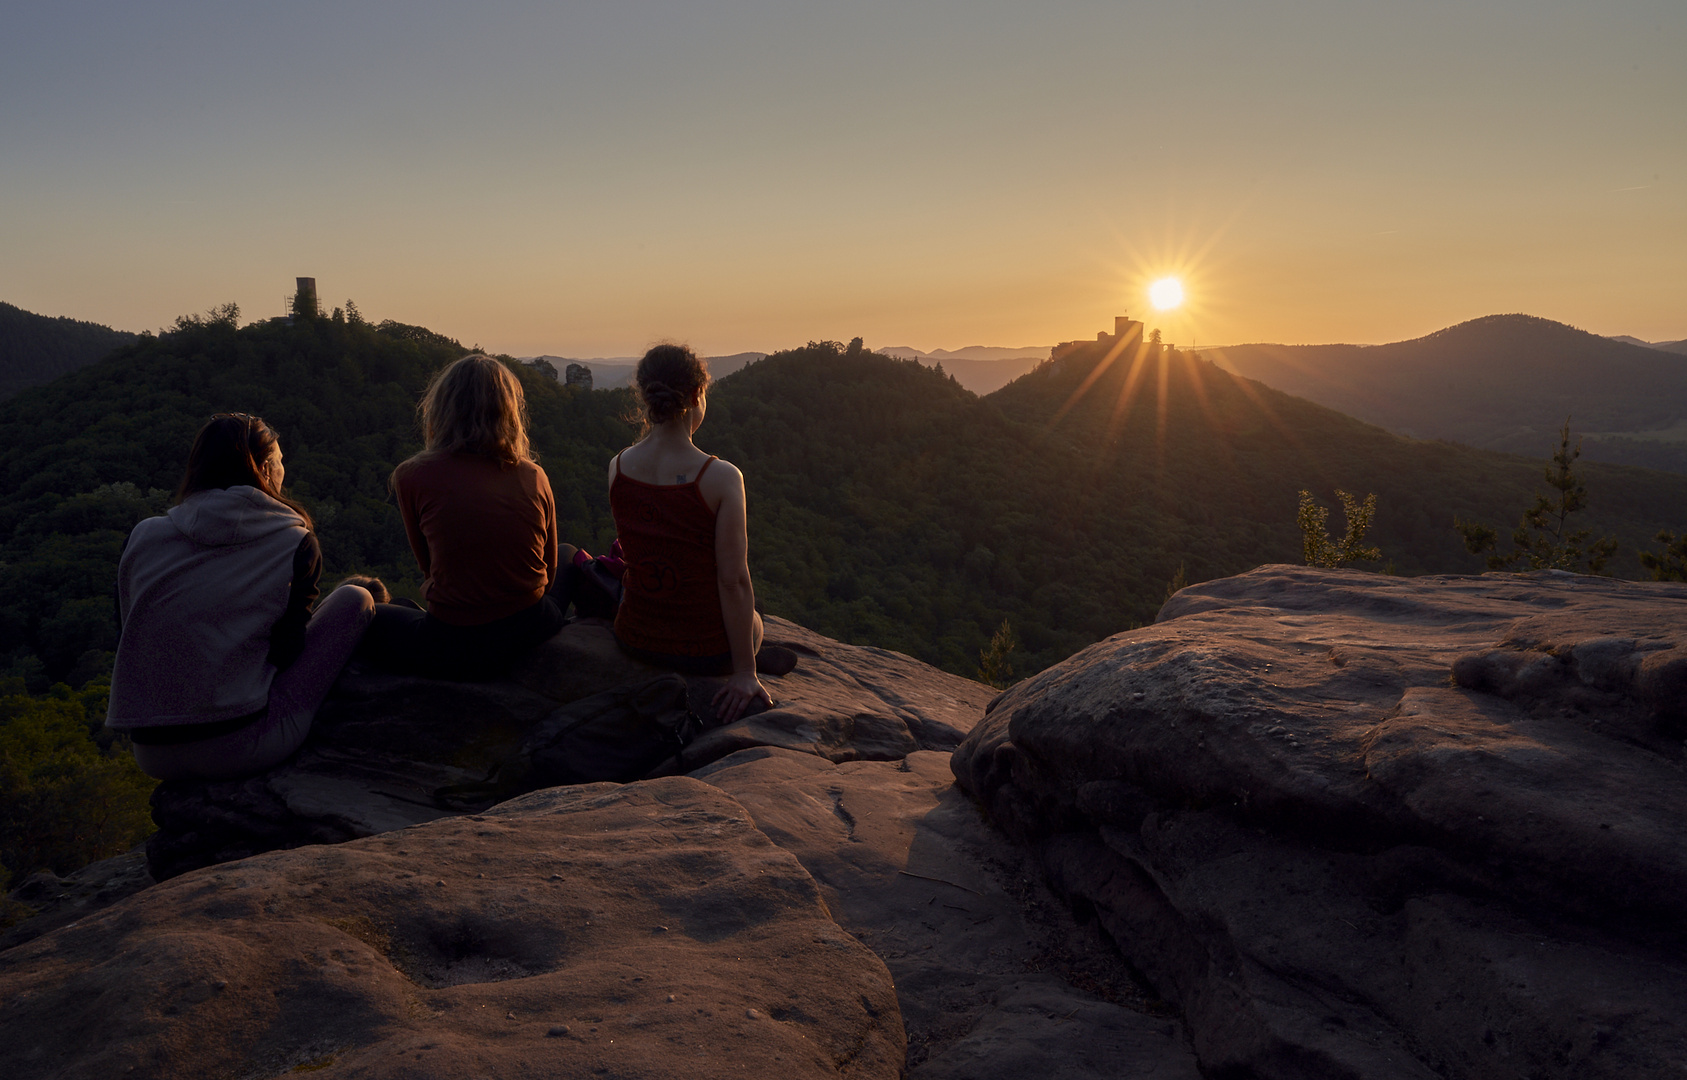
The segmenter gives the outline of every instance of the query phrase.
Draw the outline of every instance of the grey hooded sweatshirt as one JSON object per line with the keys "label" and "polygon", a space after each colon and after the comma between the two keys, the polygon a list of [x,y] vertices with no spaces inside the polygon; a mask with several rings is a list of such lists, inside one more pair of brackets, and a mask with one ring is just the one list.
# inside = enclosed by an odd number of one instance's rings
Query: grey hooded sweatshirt
{"label": "grey hooded sweatshirt", "polygon": [[107,724],[114,729],[152,728],[223,721],[254,714],[265,708],[276,670],[270,641],[279,621],[297,606],[300,637],[317,581],[295,582],[296,570],[307,564],[319,575],[321,558],[313,535],[297,512],[253,487],[243,485],[192,494],[162,516],[145,519],[132,532],[119,564],[118,598],[122,629],[113,673]]}

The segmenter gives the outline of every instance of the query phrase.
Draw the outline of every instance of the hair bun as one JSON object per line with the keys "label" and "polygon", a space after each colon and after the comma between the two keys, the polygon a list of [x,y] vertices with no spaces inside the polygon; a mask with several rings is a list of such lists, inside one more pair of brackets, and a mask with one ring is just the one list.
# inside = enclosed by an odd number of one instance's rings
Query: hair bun
{"label": "hair bun", "polygon": [[644,409],[644,420],[650,424],[664,424],[694,405],[709,382],[707,367],[689,347],[675,344],[663,344],[651,348],[640,361],[635,374],[635,389]]}
{"label": "hair bun", "polygon": [[666,407],[670,406],[677,407],[684,403],[684,399],[680,392],[665,382],[651,380],[642,385],[643,395],[649,403],[653,405]]}

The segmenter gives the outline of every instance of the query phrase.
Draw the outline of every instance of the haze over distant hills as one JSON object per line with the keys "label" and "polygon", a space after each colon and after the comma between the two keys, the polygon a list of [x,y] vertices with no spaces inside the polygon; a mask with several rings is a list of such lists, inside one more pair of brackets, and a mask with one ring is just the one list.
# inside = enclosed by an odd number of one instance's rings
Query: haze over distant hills
{"label": "haze over distant hills", "polygon": [[1649,342],[1627,335],[1616,335],[1609,338],[1611,340],[1674,353],[1687,354],[1687,339],[1675,341],[1657,342]]}
{"label": "haze over distant hills", "polygon": [[1414,340],[1375,346],[1341,345],[1297,346],[1253,344],[1203,350],[1203,354],[1225,369],[1402,434],[1462,442],[1474,447],[1545,457],[1568,416],[1573,432],[1583,435],[1586,459],[1639,465],[1687,473],[1687,360],[1674,351],[1601,337],[1549,320],[1523,315],[1497,315],[1473,320]]}
{"label": "haze over distant hills", "polygon": [[1019,348],[974,345],[955,350],[940,349],[927,352],[902,345],[873,350],[880,354],[901,359],[914,359],[928,367],[941,366],[965,388],[982,396],[993,392],[1030,371],[1050,354],[1051,346],[1031,346]]}
{"label": "haze over distant hills", "polygon": [[[962,386],[980,396],[991,393],[1028,372],[1049,355],[1049,346],[1012,347],[971,346],[955,350],[940,349],[928,352],[904,346],[874,349],[880,355],[919,361],[924,366],[934,368],[939,365]],[[633,356],[582,358],[544,354],[516,359],[528,363],[541,359],[551,362],[561,379],[569,363],[583,364],[592,370],[594,389],[612,389],[630,385],[639,357]],[[745,352],[722,356],[706,357],[712,376],[717,380],[769,355],[761,352]]]}
{"label": "haze over distant hills", "polygon": [[[516,359],[529,364],[537,360],[546,360],[555,367],[559,381],[564,377],[568,364],[586,365],[593,373],[593,389],[612,389],[629,386],[640,357],[630,356],[599,358],[575,358],[544,354],[538,356],[520,357]],[[768,353],[751,351],[721,356],[705,357],[712,377],[717,380],[735,372],[747,365],[765,357]]]}

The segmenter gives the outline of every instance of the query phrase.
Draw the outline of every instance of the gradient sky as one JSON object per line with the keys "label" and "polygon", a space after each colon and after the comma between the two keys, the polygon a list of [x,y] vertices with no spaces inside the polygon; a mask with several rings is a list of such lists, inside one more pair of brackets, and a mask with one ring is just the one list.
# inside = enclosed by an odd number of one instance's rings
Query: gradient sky
{"label": "gradient sky", "polygon": [[714,0],[480,3],[5,0],[0,36],[0,301],[138,331],[234,299],[249,319],[281,313],[295,275],[316,276],[325,305],[354,299],[366,316],[418,323],[498,352],[615,356],[671,336],[715,354],[863,335],[870,346],[1030,345],[1092,335],[1120,312],[1145,313],[1148,280],[1182,272],[1191,300],[1179,314],[1148,318],[1176,342],[1388,342],[1494,312],[1529,312],[1605,334],[1687,338],[1687,4],[1679,0],[1310,0],[1182,3]]}

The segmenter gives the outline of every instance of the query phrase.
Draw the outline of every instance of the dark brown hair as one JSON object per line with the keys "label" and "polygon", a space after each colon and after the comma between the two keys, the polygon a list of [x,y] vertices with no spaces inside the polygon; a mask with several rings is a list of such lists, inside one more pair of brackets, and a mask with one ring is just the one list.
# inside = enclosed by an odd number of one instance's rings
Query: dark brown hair
{"label": "dark brown hair", "polygon": [[263,466],[278,444],[278,434],[261,418],[244,413],[220,413],[212,416],[198,433],[190,451],[185,471],[174,497],[176,504],[196,493],[239,485],[251,486],[293,510],[302,517],[307,528],[315,529],[310,515],[299,503],[283,495],[279,487],[272,487]]}
{"label": "dark brown hair", "polygon": [[483,354],[469,354],[449,364],[432,379],[418,407],[427,453],[467,452],[482,455],[506,465],[535,460],[528,438],[525,396],[518,378],[500,361]]}
{"label": "dark brown hair", "polygon": [[649,349],[637,365],[634,388],[646,427],[663,424],[694,406],[711,381],[706,364],[689,346],[664,342]]}

